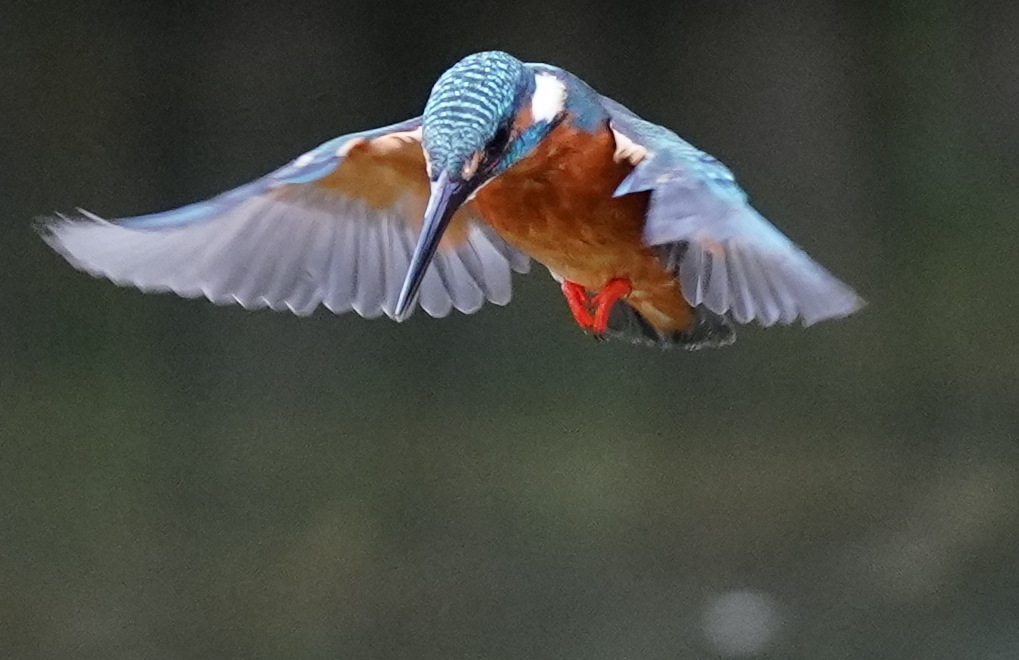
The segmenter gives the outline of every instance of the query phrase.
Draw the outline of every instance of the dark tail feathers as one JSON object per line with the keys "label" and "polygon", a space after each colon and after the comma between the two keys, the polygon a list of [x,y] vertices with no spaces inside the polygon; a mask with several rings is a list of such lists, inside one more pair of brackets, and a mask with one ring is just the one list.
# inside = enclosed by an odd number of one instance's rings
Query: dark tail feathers
{"label": "dark tail feathers", "polygon": [[652,326],[632,307],[623,301],[619,301],[612,307],[606,336],[621,339],[634,343],[667,348],[678,347],[688,350],[723,347],[733,343],[736,337],[735,330],[731,322],[724,316],[715,313],[701,306],[694,309],[695,319],[694,327],[685,332],[665,333],[660,332]]}

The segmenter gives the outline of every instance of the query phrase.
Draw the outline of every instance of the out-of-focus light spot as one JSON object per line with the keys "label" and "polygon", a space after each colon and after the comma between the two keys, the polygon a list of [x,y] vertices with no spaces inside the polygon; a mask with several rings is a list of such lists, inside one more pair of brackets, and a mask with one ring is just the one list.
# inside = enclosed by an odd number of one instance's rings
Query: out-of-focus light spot
{"label": "out-of-focus light spot", "polygon": [[702,619],[703,632],[706,640],[715,651],[725,657],[737,657],[761,654],[774,639],[781,625],[781,618],[777,601],[766,594],[745,590],[733,590],[711,597],[706,604]]}

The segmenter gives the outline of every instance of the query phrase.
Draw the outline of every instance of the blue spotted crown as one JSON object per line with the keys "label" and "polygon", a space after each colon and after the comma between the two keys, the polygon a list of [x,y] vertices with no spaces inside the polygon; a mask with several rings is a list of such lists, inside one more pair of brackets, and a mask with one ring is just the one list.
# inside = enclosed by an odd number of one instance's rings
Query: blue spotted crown
{"label": "blue spotted crown", "polygon": [[423,142],[431,160],[433,178],[441,171],[459,173],[467,159],[491,140],[500,126],[514,114],[516,98],[525,88],[524,64],[505,52],[492,51],[469,55],[443,73],[433,87],[423,114]]}

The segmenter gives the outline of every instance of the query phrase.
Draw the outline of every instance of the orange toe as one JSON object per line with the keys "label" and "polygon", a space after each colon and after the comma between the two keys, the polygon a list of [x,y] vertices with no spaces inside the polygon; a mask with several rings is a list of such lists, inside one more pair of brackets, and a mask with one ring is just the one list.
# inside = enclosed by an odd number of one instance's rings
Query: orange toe
{"label": "orange toe", "polygon": [[593,297],[591,302],[595,306],[595,310],[590,329],[597,334],[602,334],[606,331],[612,307],[619,300],[632,292],[632,286],[628,279],[617,278],[611,280],[603,286],[601,290]]}
{"label": "orange toe", "polygon": [[588,297],[586,289],[578,284],[564,280],[561,285],[561,289],[575,320],[579,326],[585,330],[591,330],[594,320],[588,308]]}

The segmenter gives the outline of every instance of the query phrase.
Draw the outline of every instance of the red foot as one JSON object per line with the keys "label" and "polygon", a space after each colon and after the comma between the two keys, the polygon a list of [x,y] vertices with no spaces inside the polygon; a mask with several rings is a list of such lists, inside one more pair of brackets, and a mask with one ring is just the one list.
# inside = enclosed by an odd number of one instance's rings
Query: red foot
{"label": "red foot", "polygon": [[595,311],[591,328],[593,332],[599,335],[604,334],[607,329],[610,313],[613,306],[619,299],[629,295],[632,291],[631,283],[626,279],[617,278],[609,281],[602,288],[591,300],[595,307]]}
{"label": "red foot", "polygon": [[576,322],[585,330],[590,330],[594,321],[588,309],[588,298],[586,290],[581,285],[564,280],[561,285],[561,289]]}
{"label": "red foot", "polygon": [[[632,286],[628,280],[618,278],[609,281],[589,302],[586,289],[580,285],[569,281],[563,281],[561,287],[576,322],[585,330],[590,331],[597,335],[603,335],[606,331],[612,306],[621,298],[631,294]],[[588,306],[592,305],[595,307],[593,317]]]}

